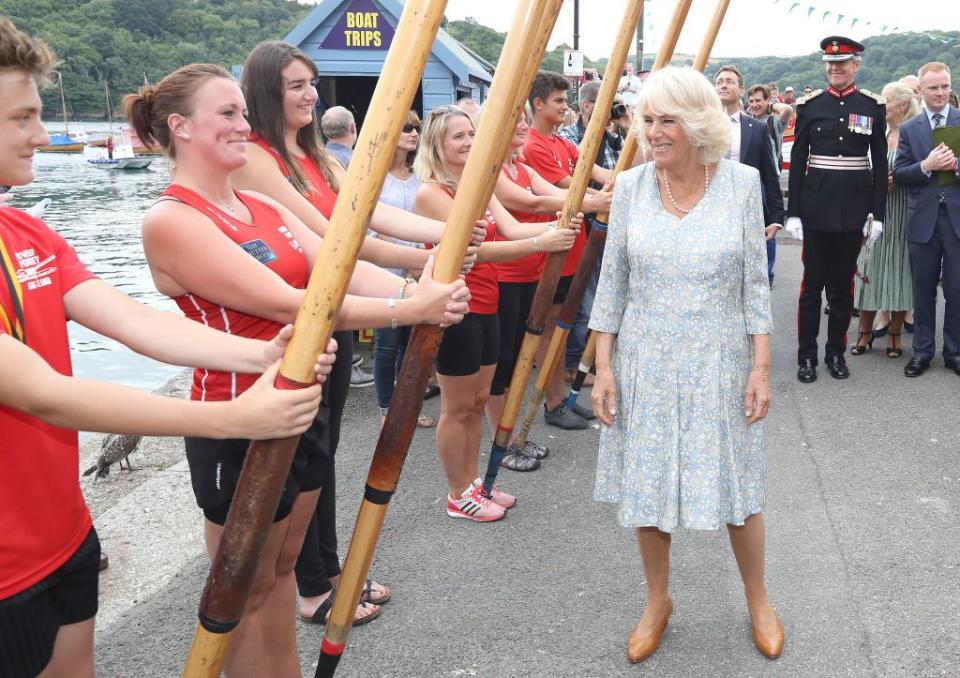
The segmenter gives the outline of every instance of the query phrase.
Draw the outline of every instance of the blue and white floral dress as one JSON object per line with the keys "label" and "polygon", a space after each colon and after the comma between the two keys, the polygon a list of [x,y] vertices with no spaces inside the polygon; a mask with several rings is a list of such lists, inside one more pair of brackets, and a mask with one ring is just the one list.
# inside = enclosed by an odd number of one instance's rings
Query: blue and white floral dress
{"label": "blue and white floral dress", "polygon": [[760,183],[756,169],[722,159],[704,197],[682,221],[664,210],[653,162],[620,174],[616,184],[603,263],[589,327],[617,335],[612,365],[618,391],[618,410],[614,425],[601,431],[595,499],[619,504],[618,522],[627,527],[653,526],[667,533],[678,527],[715,530],[725,523],[739,525],[750,515],[763,511],[765,470],[762,422],[748,426],[744,415],[746,384],[753,362],[751,335],[772,333]]}

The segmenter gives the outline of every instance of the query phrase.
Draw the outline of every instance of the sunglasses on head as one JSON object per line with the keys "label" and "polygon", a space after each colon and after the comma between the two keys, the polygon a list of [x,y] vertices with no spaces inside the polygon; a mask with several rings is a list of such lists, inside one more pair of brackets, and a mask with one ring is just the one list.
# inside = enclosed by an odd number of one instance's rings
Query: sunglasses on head
{"label": "sunglasses on head", "polygon": [[410,123],[405,123],[402,128],[402,133],[410,133],[416,131],[419,135],[421,128],[419,125],[417,125]]}

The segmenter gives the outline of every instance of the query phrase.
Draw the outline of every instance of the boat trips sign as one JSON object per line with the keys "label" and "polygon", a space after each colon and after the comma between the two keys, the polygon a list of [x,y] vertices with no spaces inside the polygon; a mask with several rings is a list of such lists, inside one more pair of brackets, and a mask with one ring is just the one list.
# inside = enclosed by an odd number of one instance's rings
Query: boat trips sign
{"label": "boat trips sign", "polygon": [[321,49],[365,49],[384,50],[389,48],[394,35],[394,28],[386,21],[384,13],[369,0],[353,0],[321,45]]}

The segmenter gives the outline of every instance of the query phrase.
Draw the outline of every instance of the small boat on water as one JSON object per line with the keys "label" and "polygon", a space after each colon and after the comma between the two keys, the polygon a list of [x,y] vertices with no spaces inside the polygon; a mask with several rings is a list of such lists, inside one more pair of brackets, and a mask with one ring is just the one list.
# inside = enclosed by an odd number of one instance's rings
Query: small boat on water
{"label": "small boat on water", "polygon": [[62,74],[58,71],[54,71],[58,77],[58,81],[61,97],[62,109],[64,124],[64,134],[50,135],[50,144],[37,147],[36,151],[46,152],[69,153],[82,153],[85,145],[83,140],[74,138],[70,133],[67,116]]}
{"label": "small boat on water", "polygon": [[107,157],[101,157],[94,159],[88,159],[88,163],[96,167],[107,169],[120,169],[124,170],[139,169],[147,169],[152,162],[152,158],[135,155],[134,145],[129,138],[131,134],[121,126],[118,143],[114,139],[112,120],[112,109],[109,92],[108,84],[105,80],[104,84],[109,126],[109,134],[104,140],[103,145],[106,149]]}
{"label": "small boat on water", "polygon": [[154,159],[147,157],[130,157],[128,158],[116,158],[112,159],[106,158],[88,159],[87,162],[96,167],[107,169],[147,169]]}
{"label": "small boat on water", "polygon": [[37,151],[45,152],[66,153],[82,153],[84,149],[84,143],[81,141],[76,141],[68,135],[64,134],[58,135],[50,135],[50,144],[37,147]]}

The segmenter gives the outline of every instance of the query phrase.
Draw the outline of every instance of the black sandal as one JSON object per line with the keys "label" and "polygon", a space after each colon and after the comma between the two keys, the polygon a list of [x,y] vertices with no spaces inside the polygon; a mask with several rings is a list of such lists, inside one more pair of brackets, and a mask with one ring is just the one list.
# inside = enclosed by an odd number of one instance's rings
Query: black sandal
{"label": "black sandal", "polygon": [[372,588],[373,580],[369,578],[366,579],[364,588],[361,594],[360,600],[361,604],[366,603],[381,605],[389,601],[391,597],[391,594],[388,588],[386,594],[382,597],[378,599],[373,599],[373,590]]}
{"label": "black sandal", "polygon": [[[302,615],[299,616],[305,623],[316,624],[322,626],[326,625],[328,621],[327,616],[331,611],[334,604],[335,594],[334,590],[318,607],[312,616],[308,618]],[[366,624],[379,616],[382,610],[379,609],[364,617],[359,619],[355,616],[351,626],[357,626]],[[361,600],[360,606],[366,608],[368,603]]]}
{"label": "black sandal", "polygon": [[902,333],[896,333],[890,332],[889,337],[894,346],[888,345],[886,352],[887,357],[894,359],[903,356],[903,351],[902,347],[895,347],[896,339],[900,337]]}
{"label": "black sandal", "polygon": [[[875,338],[873,331],[865,331],[867,332],[859,331],[857,342],[850,350],[851,355],[855,355],[856,356],[861,355],[871,350]],[[860,340],[866,335],[870,335],[869,341],[863,345],[860,344]]]}

